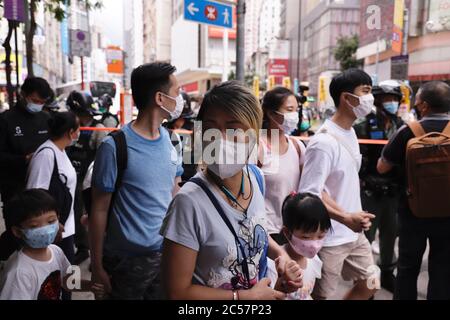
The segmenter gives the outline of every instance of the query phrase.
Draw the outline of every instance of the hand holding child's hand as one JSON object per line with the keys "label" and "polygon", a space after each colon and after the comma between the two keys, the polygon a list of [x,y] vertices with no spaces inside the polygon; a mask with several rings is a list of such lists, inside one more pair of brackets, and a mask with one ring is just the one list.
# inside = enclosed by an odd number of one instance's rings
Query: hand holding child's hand
{"label": "hand holding child's hand", "polygon": [[[295,292],[303,286],[303,271],[299,265],[295,261],[291,260],[286,262],[284,268],[284,272],[280,273],[279,275],[283,282],[283,284],[286,293],[290,293]],[[283,259],[277,258],[275,262],[277,266],[277,270],[280,270],[279,265],[280,263],[284,263]]]}

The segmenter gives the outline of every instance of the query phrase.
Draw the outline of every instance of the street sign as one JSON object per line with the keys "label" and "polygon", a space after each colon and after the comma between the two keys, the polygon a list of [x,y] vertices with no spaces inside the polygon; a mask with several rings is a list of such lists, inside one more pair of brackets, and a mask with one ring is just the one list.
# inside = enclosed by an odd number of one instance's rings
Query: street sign
{"label": "street sign", "polygon": [[401,80],[407,80],[408,78],[409,66],[409,56],[407,55],[405,56],[400,56],[392,57],[391,60],[391,77],[392,79]]}
{"label": "street sign", "polygon": [[106,57],[108,68],[107,67],[108,73],[117,74],[123,74],[124,69],[123,56],[123,52],[120,48],[120,47],[113,46],[109,46],[106,50]]}
{"label": "street sign", "polygon": [[90,34],[88,32],[80,30],[70,30],[70,36],[71,52],[73,56],[86,57],[90,57],[92,49],[91,44]]}
{"label": "street sign", "polygon": [[25,5],[24,0],[4,0],[4,17],[8,20],[20,22],[24,22],[26,21],[25,12]]}
{"label": "street sign", "polygon": [[225,28],[233,29],[233,6],[210,1],[200,0],[184,0],[184,16],[185,20],[217,26]]}

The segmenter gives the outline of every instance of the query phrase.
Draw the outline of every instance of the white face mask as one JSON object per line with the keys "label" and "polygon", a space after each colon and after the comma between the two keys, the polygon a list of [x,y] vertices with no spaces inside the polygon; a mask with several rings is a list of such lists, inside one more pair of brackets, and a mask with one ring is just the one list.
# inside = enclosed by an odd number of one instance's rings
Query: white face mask
{"label": "white face mask", "polygon": [[222,139],[220,144],[220,148],[218,154],[215,159],[215,163],[208,165],[208,169],[222,179],[226,179],[234,176],[240,172],[245,166],[248,162],[251,153],[254,148],[249,148],[247,143],[242,143],[230,141]]}
{"label": "white face mask", "polygon": [[170,117],[169,121],[172,121],[177,119],[181,116],[184,106],[184,100],[182,95],[181,94],[179,95],[175,98],[172,97],[163,93],[160,94],[162,94],[168,98],[175,101],[176,103],[176,105],[175,110],[171,111],[167,108],[163,106],[160,106],[162,109],[168,113],[169,113]]}
{"label": "white face mask", "polygon": [[293,112],[285,113],[275,112],[278,114],[282,115],[284,118],[283,124],[281,125],[281,129],[287,134],[291,134],[292,132],[296,130],[299,122],[299,113],[297,112]]}
{"label": "white face mask", "polygon": [[358,119],[363,118],[370,114],[374,108],[374,104],[375,100],[374,96],[372,94],[368,94],[360,97],[352,94],[352,96],[353,96],[359,99],[359,105],[355,107],[353,107],[353,111],[355,115]]}

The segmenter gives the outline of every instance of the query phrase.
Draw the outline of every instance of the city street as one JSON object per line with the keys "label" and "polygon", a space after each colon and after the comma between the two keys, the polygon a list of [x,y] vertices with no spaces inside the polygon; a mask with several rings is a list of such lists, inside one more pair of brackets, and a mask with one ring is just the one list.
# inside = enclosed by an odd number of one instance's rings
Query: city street
{"label": "city street", "polygon": [[[450,85],[450,0],[0,0],[0,198],[5,202],[8,230],[0,242],[0,300],[66,300],[69,290],[74,300],[81,301],[102,297],[106,285],[110,300],[157,300],[164,285],[168,300],[247,300],[364,300],[393,300],[394,295],[385,289],[375,290],[380,277],[387,288],[396,285],[395,300],[450,300]],[[82,287],[73,288],[61,273],[73,280],[81,269]],[[4,266],[17,246],[12,236],[18,238],[23,248]],[[0,201],[0,234],[6,230]],[[162,264],[165,277],[159,280]],[[356,279],[356,285],[342,279]]]}

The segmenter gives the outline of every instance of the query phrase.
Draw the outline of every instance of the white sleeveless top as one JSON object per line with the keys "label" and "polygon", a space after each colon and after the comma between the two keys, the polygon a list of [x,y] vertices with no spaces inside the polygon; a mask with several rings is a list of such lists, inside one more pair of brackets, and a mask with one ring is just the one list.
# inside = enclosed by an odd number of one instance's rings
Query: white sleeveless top
{"label": "white sleeveless top", "polygon": [[262,170],[264,174],[266,186],[265,195],[265,205],[268,225],[266,226],[268,234],[280,233],[282,226],[282,215],[281,211],[283,203],[287,196],[292,192],[297,192],[299,187],[301,173],[300,166],[304,164],[306,148],[303,143],[299,140],[297,142],[300,148],[301,153],[301,157],[299,158],[297,150],[292,139],[287,136],[289,143],[288,151],[284,155],[273,154],[270,148],[265,141],[261,141],[263,153]]}

